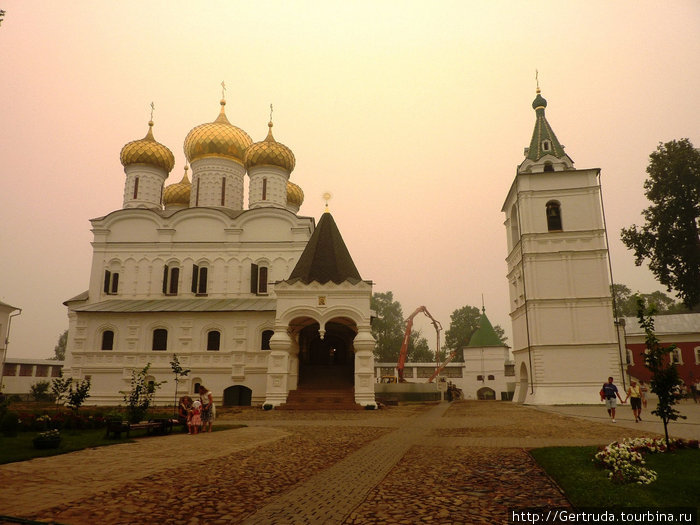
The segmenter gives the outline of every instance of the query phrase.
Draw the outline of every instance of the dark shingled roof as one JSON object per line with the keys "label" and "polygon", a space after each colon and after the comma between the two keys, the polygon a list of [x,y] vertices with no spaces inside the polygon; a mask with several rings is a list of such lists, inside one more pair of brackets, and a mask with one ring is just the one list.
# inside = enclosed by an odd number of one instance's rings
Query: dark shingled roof
{"label": "dark shingled roof", "polygon": [[362,280],[331,214],[327,212],[322,216],[305,249],[287,281],[289,283],[300,281],[307,285],[316,280],[320,285],[331,281],[337,284],[348,281],[354,284]]}

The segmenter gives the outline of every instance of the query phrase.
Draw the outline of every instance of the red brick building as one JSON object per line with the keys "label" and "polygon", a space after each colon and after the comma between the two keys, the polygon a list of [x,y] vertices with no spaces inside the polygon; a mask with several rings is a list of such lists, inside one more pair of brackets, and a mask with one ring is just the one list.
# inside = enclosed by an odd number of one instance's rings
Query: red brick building
{"label": "red brick building", "polygon": [[[675,343],[677,348],[670,357],[678,364],[679,373],[685,384],[689,386],[700,382],[700,314],[674,314],[670,315],[658,315],[655,319],[655,335],[665,347]],[[644,365],[645,335],[636,318],[626,316],[624,330],[627,353],[626,359],[628,372],[630,376],[646,382],[650,380],[650,373]]]}

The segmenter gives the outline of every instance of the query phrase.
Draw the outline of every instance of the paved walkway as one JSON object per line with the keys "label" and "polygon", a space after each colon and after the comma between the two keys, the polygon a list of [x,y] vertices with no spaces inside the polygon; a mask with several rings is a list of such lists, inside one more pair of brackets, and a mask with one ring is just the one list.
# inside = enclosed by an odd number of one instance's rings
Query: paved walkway
{"label": "paved walkway", "polygon": [[507,403],[467,401],[369,411],[333,413],[290,413],[245,410],[222,415],[221,422],[246,423],[249,427],[194,436],[180,435],[146,438],[123,444],[0,466],[0,514],[71,524],[119,524],[150,523],[183,525],[244,523],[251,524],[344,524],[395,523],[503,523],[507,506],[569,505],[556,486],[540,471],[524,448],[554,445],[605,444],[613,440],[644,434],[640,430]]}
{"label": "paved walkway", "polygon": [[[695,403],[689,399],[676,406],[681,415],[687,416],[685,420],[679,419],[668,424],[669,436],[679,438],[700,440],[700,403]],[[619,405],[616,410],[616,424],[631,429],[657,433],[663,435],[664,431],[663,424],[658,417],[651,414],[654,407],[650,404],[643,410],[641,422],[636,424],[629,404]],[[598,405],[580,405],[541,407],[537,407],[538,409],[562,415],[580,418],[607,424],[611,424],[603,404]]]}

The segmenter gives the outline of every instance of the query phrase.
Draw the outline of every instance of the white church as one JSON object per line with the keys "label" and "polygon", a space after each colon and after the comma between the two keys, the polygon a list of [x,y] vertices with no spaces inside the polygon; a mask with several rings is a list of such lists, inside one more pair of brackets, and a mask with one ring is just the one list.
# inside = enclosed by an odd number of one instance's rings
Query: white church
{"label": "white church", "polygon": [[[334,391],[328,401],[337,408],[375,407],[375,369],[370,304],[372,282],[361,278],[331,214],[326,210],[319,221],[297,214],[304,198],[301,188],[289,180],[296,161],[291,150],[273,138],[271,121],[266,139],[255,143],[246,132],[228,122],[223,99],[216,120],[194,127],[185,138],[184,151],[192,173],[190,183],[187,167],[180,183],[164,185],[175,163],[172,152],[154,139],[152,120],[145,138],[127,143],[120,152],[125,176],[123,208],[91,220],[94,237],[92,266],[88,290],[64,303],[68,307],[69,330],[65,376],[92,379],[91,401],[97,404],[120,404],[133,372],[150,364],[150,381],[168,381],[158,393],[157,402],[171,403],[176,393],[170,363],[174,354],[190,372],[176,394],[195,393],[201,383],[211,390],[218,404],[294,408],[308,392]],[[533,404],[591,403],[607,376],[621,376],[622,355],[612,312],[609,260],[598,169],[575,169],[545,118],[546,102],[538,89],[533,105],[537,117],[532,139],[503,205],[507,235],[507,268],[513,336],[515,402]],[[464,374],[479,373],[466,361]],[[244,207],[244,185],[248,183],[248,204]]]}
{"label": "white church", "polygon": [[[255,143],[246,132],[228,122],[224,99],[215,121],[194,127],[184,140],[184,151],[192,173],[191,183],[186,171],[180,183],[164,186],[175,161],[172,152],[154,139],[152,120],[145,138],[125,144],[120,154],[125,173],[123,208],[91,221],[94,236],[92,266],[88,290],[64,303],[68,307],[69,327],[65,376],[91,379],[91,402],[98,404],[123,404],[121,392],[129,389],[132,372],[151,364],[149,381],[168,381],[158,393],[157,402],[173,402],[175,388],[170,363],[174,353],[189,372],[177,394],[195,393],[201,383],[211,390],[218,404],[279,406],[287,403],[289,391],[330,386],[344,393],[338,406],[375,407],[373,372],[374,341],[370,325],[371,282],[362,279],[328,210],[316,224],[313,218],[296,215],[304,198],[301,188],[288,180],[296,162],[291,149],[273,139],[271,121],[266,139]],[[244,184],[248,184],[248,206],[244,208]]]}

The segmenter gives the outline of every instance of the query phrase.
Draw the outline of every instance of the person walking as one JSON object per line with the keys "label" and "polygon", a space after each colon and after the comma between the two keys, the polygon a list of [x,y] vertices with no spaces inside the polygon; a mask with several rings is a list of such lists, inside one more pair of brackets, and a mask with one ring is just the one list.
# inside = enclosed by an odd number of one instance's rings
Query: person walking
{"label": "person walking", "polygon": [[635,423],[641,420],[642,396],[640,387],[635,380],[630,380],[630,386],[627,390],[627,395],[624,402],[630,399],[630,403],[635,419]]}
{"label": "person walking", "polygon": [[613,377],[609,377],[608,382],[604,384],[601,390],[601,398],[605,400],[607,411],[613,423],[617,423],[615,418],[617,402],[616,399],[616,395],[622,404],[626,401],[623,401],[616,386],[613,382]]}
{"label": "person walking", "polygon": [[206,431],[211,432],[212,428],[212,424],[215,417],[215,409],[212,392],[200,384],[199,390],[200,400],[202,407],[201,417],[202,425],[202,432]]}

